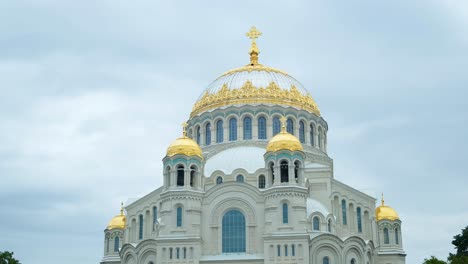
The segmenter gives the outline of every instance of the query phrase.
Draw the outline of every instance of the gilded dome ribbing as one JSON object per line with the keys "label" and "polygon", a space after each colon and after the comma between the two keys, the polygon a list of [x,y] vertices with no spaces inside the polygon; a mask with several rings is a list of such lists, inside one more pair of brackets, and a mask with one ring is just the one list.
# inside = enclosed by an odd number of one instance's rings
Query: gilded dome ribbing
{"label": "gilded dome ribbing", "polygon": [[274,152],[282,150],[297,151],[302,151],[303,149],[302,145],[297,137],[287,132],[285,126],[286,118],[281,118],[282,124],[281,132],[280,132],[271,139],[268,143],[267,148],[266,147],[267,152]]}
{"label": "gilded dome ribbing", "polygon": [[170,157],[174,156],[179,154],[189,156],[197,156],[203,159],[202,150],[198,144],[193,140],[186,135],[186,123],[184,123],[183,137],[177,139],[170,144],[167,150],[167,151],[166,155]]}
{"label": "gilded dome ribbing", "polygon": [[394,209],[390,207],[385,205],[383,197],[382,198],[382,202],[381,206],[377,207],[375,210],[376,219],[377,221],[384,220],[399,220],[399,217],[397,213]]}
{"label": "gilded dome ribbing", "polygon": [[123,203],[122,205],[121,210],[119,215],[117,215],[111,219],[108,225],[107,224],[107,229],[124,229],[125,227],[126,222],[126,218],[123,212]]}

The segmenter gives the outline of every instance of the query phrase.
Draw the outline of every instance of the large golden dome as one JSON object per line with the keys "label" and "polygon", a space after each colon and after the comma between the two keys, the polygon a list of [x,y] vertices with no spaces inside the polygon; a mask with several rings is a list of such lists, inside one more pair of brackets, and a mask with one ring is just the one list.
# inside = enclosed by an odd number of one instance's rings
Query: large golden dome
{"label": "large golden dome", "polygon": [[384,203],[383,196],[382,198],[382,202],[381,206],[377,207],[375,210],[376,219],[377,221],[384,220],[399,220],[399,217],[397,213],[394,209],[390,207],[385,205]]}
{"label": "large golden dome", "polygon": [[282,150],[297,151],[302,151],[303,149],[302,145],[297,137],[287,132],[286,131],[285,123],[286,119],[286,118],[282,117],[282,125],[281,132],[280,132],[271,139],[268,143],[267,148],[266,147],[267,152],[274,152]]}
{"label": "large golden dome", "polygon": [[120,214],[113,217],[107,226],[107,229],[114,229],[118,228],[119,229],[123,229],[125,228],[126,218],[124,214],[123,213],[123,204],[121,210]]}
{"label": "large golden dome", "polygon": [[259,52],[255,40],[261,33],[253,27],[247,35],[252,39],[252,46],[250,50],[251,63],[245,66],[231,70],[223,74],[210,84],[205,90],[194,105],[191,113],[191,117],[216,108],[232,105],[249,104],[275,104],[295,107],[301,109],[314,113],[320,117],[319,108],[308,91],[294,78],[288,74],[280,70],[262,65],[258,63],[258,56]]}
{"label": "large golden dome", "polygon": [[167,151],[166,155],[170,157],[171,157],[178,154],[189,156],[197,156],[203,159],[202,150],[198,144],[193,140],[186,135],[186,124],[184,124],[183,136],[182,137],[177,139],[171,143],[167,150]]}

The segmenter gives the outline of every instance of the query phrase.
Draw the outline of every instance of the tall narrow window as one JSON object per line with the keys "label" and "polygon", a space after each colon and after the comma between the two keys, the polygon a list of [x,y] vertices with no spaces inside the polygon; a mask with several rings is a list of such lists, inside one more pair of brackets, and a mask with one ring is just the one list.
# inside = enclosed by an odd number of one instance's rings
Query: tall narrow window
{"label": "tall narrow window", "polygon": [[288,182],[289,180],[289,173],[288,162],[286,161],[281,161],[280,166],[281,180],[282,184],[284,182]]}
{"label": "tall narrow window", "polygon": [[287,132],[294,135],[294,129],[293,120],[289,118],[287,120]]}
{"label": "tall narrow window", "polygon": [[322,133],[322,129],[320,126],[318,129],[318,143],[319,149],[323,149],[323,142],[322,135],[323,137]]}
{"label": "tall narrow window", "polygon": [[109,253],[110,241],[109,237],[107,237],[106,240],[106,253]]}
{"label": "tall narrow window", "polygon": [[281,246],[279,245],[277,245],[277,256],[280,257],[281,255]]}
{"label": "tall narrow window", "polygon": [[343,198],[342,203],[342,221],[343,225],[347,225],[347,213],[346,202]]}
{"label": "tall narrow window", "polygon": [[176,259],[179,259],[180,257],[180,248],[176,248]]}
{"label": "tall narrow window", "polygon": [[332,232],[331,227],[331,219],[329,219],[327,225],[327,230],[328,232]]}
{"label": "tall narrow window", "polygon": [[196,183],[197,167],[195,166],[191,166],[190,169],[190,186],[192,187],[196,187]]}
{"label": "tall narrow window", "polygon": [[291,245],[291,256],[295,256],[295,245],[293,245],[295,244]]}
{"label": "tall narrow window", "polygon": [[114,239],[114,252],[118,252],[119,250],[119,238],[117,235]]}
{"label": "tall narrow window", "polygon": [[155,205],[153,208],[153,225],[156,224],[158,215],[157,214],[157,208]]}
{"label": "tall narrow window", "polygon": [[207,125],[206,123],[205,130],[205,143],[206,145],[210,145],[211,143],[211,125],[209,122]]}
{"label": "tall narrow window", "polygon": [[356,210],[357,216],[357,222],[358,232],[361,233],[362,233],[362,225],[361,212],[361,208],[359,207],[358,206]]}
{"label": "tall narrow window", "polygon": [[312,124],[310,124],[310,142],[311,146],[315,146],[315,140],[314,125]]}
{"label": "tall narrow window", "polygon": [[187,250],[184,246],[183,251],[183,258],[186,259],[187,253],[186,255],[187,251]]}
{"label": "tall narrow window", "polygon": [[320,230],[320,224],[319,219],[317,216],[313,218],[313,230],[318,231]]}
{"label": "tall narrow window", "polygon": [[297,162],[294,162],[294,174],[295,182],[298,183],[299,181],[299,171],[300,165],[299,161],[295,161]]}
{"label": "tall narrow window", "polygon": [[275,164],[271,163],[270,164],[269,168],[270,167],[271,183],[272,184],[274,184],[275,174],[274,169],[274,165]]}
{"label": "tall narrow window", "polygon": [[260,189],[264,189],[266,184],[266,180],[264,175],[260,175],[258,179],[258,188]]}
{"label": "tall narrow window", "polygon": [[169,256],[171,260],[173,257],[173,248],[170,248],[169,252]]}
{"label": "tall narrow window", "polygon": [[385,228],[383,229],[384,239],[384,244],[389,244],[389,232],[387,228]]}
{"label": "tall narrow window", "polygon": [[244,182],[244,176],[242,175],[238,175],[236,178],[236,182]]}
{"label": "tall narrow window", "polygon": [[288,256],[288,246],[286,245],[284,245],[284,256]]}
{"label": "tall narrow window", "polygon": [[283,218],[282,220],[283,224],[288,224],[288,205],[287,203],[283,203],[282,208],[282,218]]}
{"label": "tall narrow window", "polygon": [[180,207],[177,207],[176,212],[177,216],[176,223],[177,227],[182,227],[182,207],[178,206]]}
{"label": "tall narrow window", "polygon": [[273,132],[273,136],[279,133],[281,128],[281,126],[280,121],[278,117],[274,117],[273,120],[273,128],[272,126],[273,131],[271,132]]}
{"label": "tall narrow window", "polygon": [[139,234],[138,232],[139,236],[138,234],[139,239],[143,239],[143,225],[144,227],[143,219],[143,215],[139,215]]}
{"label": "tall narrow window", "polygon": [[299,139],[301,143],[305,143],[305,125],[303,121],[300,121],[299,124]]}
{"label": "tall narrow window", "polygon": [[356,260],[354,258],[352,259],[351,260],[350,264],[356,264]]}
{"label": "tall narrow window", "polygon": [[183,165],[179,165],[177,168],[177,186],[184,186],[184,167]]}
{"label": "tall narrow window", "polygon": [[216,123],[216,142],[219,143],[223,142],[224,133],[223,128],[223,122],[222,120],[218,120]]}
{"label": "tall narrow window", "polygon": [[234,141],[237,140],[237,119],[235,118],[231,118],[229,121],[229,139],[230,141]]}
{"label": "tall narrow window", "polygon": [[326,255],[323,259],[322,263],[325,264],[329,264],[329,257],[327,256]]}
{"label": "tall narrow window", "polygon": [[223,216],[222,223],[222,252],[225,253],[246,252],[246,234],[245,217],[240,211],[236,210],[230,210]]}
{"label": "tall narrow window", "polygon": [[258,120],[258,139],[265,139],[267,138],[266,131],[266,121],[265,117],[259,117]]}
{"label": "tall narrow window", "polygon": [[244,140],[248,140],[252,139],[252,119],[249,117],[245,117],[243,121],[243,138]]}
{"label": "tall narrow window", "polygon": [[399,242],[399,237],[398,228],[395,228],[395,242],[398,246]]}
{"label": "tall narrow window", "polygon": [[200,127],[198,126],[196,129],[196,140],[197,144],[200,144],[201,135],[200,131]]}

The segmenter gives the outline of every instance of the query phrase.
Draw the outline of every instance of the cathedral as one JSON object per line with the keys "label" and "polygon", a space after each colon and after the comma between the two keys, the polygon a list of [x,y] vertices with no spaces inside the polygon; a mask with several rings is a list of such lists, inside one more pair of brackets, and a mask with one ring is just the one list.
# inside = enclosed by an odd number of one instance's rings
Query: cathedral
{"label": "cathedral", "polygon": [[259,50],[255,40],[262,34],[253,26],[247,35],[251,40],[250,63],[242,67],[227,71],[209,85],[194,104],[189,118],[183,125],[181,136],[170,144],[163,159],[162,186],[142,197],[123,205],[119,214],[112,219],[104,231],[104,255],[100,264],[137,264],[182,263],[199,264],[237,263],[250,264],[258,263],[323,264],[404,264],[406,255],[402,243],[401,221],[396,211],[384,203],[383,197],[377,208],[375,198],[357,190],[335,179],[333,172],[333,161],[327,154],[327,139],[328,125],[309,91],[288,73],[259,63]]}

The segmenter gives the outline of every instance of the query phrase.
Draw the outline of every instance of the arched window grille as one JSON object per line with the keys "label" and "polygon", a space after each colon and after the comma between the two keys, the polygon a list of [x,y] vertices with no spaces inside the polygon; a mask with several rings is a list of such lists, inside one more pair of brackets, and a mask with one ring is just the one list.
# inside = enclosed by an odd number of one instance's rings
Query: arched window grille
{"label": "arched window grille", "polygon": [[314,125],[312,124],[310,124],[310,142],[311,146],[315,146],[315,140]]}
{"label": "arched window grille", "polygon": [[320,126],[318,129],[318,143],[319,149],[322,149],[323,147],[322,136],[323,136],[322,132],[322,128]]}
{"label": "arched window grille", "polygon": [[118,252],[119,250],[119,238],[117,235],[114,239],[114,252]]}
{"label": "arched window grille", "polygon": [[287,120],[287,132],[294,135],[294,127],[293,120],[289,118]]}
{"label": "arched window grille", "polygon": [[177,227],[181,227],[182,225],[182,207],[178,206],[180,207],[177,207],[176,212],[177,215],[176,216],[177,220],[176,218],[176,225]]}
{"label": "arched window grille", "polygon": [[223,216],[222,223],[222,253],[246,252],[246,236],[245,217],[240,211],[236,210],[230,210]]}
{"label": "arched window grille", "polygon": [[196,183],[196,179],[197,169],[195,166],[191,166],[190,169],[190,185],[191,187],[195,187]]}
{"label": "arched window grille", "polygon": [[238,175],[236,178],[236,182],[244,182],[244,176],[242,175]]}
{"label": "arched window grille", "polygon": [[216,184],[220,184],[223,183],[223,178],[220,176],[219,175],[216,179]]}
{"label": "arched window grille", "polygon": [[207,123],[205,127],[205,143],[206,145],[210,145],[211,143],[211,124],[209,123]]}
{"label": "arched window grille", "polygon": [[143,215],[140,214],[139,217],[139,234],[138,232],[139,236],[138,234],[139,239],[143,239],[143,230],[144,224],[143,219]]}
{"label": "arched window grille", "polygon": [[342,207],[342,221],[343,225],[347,225],[347,214],[346,201],[343,199],[341,203]]}
{"label": "arched window grille", "polygon": [[283,203],[282,208],[282,219],[283,224],[288,224],[288,205],[287,203]]}
{"label": "arched window grille", "polygon": [[259,117],[258,120],[258,139],[265,139],[267,138],[266,131],[266,121],[265,117]]}
{"label": "arched window grille", "polygon": [[295,245],[293,245],[295,244],[291,245],[291,256],[295,256]]}
{"label": "arched window grille", "polygon": [[303,121],[300,121],[299,124],[299,139],[301,143],[305,143],[305,125]]}
{"label": "arched window grille", "polygon": [[223,122],[222,120],[218,120],[216,123],[216,142],[219,143],[223,142],[223,137],[224,133],[223,128]]}
{"label": "arched window grille", "polygon": [[281,128],[281,124],[279,119],[278,117],[274,117],[273,120],[273,124],[272,128],[273,130],[272,132],[273,136],[279,133]]}
{"label": "arched window grille", "polygon": [[284,245],[284,256],[288,256],[288,245]]}
{"label": "arched window grille", "polygon": [[362,231],[362,223],[361,212],[361,208],[359,207],[358,206],[356,210],[357,216],[357,222],[358,232],[361,233]]}
{"label": "arched window grille", "polygon": [[237,140],[237,119],[235,118],[231,118],[229,121],[229,139],[230,141],[234,141]]}
{"label": "arched window grille", "polygon": [[399,243],[399,239],[398,228],[395,228],[395,242],[398,246]]}
{"label": "arched window grille", "polygon": [[244,140],[248,140],[252,139],[252,119],[249,117],[245,117],[243,121],[243,138]]}
{"label": "arched window grille", "polygon": [[286,161],[281,161],[280,166],[281,182],[288,182],[289,180],[289,173],[288,162]]}
{"label": "arched window grille", "polygon": [[384,244],[389,244],[389,232],[387,228],[385,228],[383,229],[384,239]]}
{"label": "arched window grille", "polygon": [[313,230],[318,231],[320,230],[320,224],[319,219],[316,215],[313,219]]}
{"label": "arched window grille", "polygon": [[177,165],[177,186],[184,186],[184,167],[183,165],[179,165],[178,167]]}
{"label": "arched window grille", "polygon": [[331,223],[331,219],[329,219],[327,225],[327,230],[328,232],[332,232]]}
{"label": "arched window grille", "polygon": [[266,180],[264,175],[260,175],[258,181],[258,188],[260,189],[264,189],[266,185]]}
{"label": "arched window grille", "polygon": [[327,256],[323,257],[323,259],[322,263],[325,264],[329,264],[329,258],[330,257]]}
{"label": "arched window grille", "polygon": [[201,135],[200,131],[200,127],[198,126],[196,129],[196,140],[197,144],[200,144]]}

